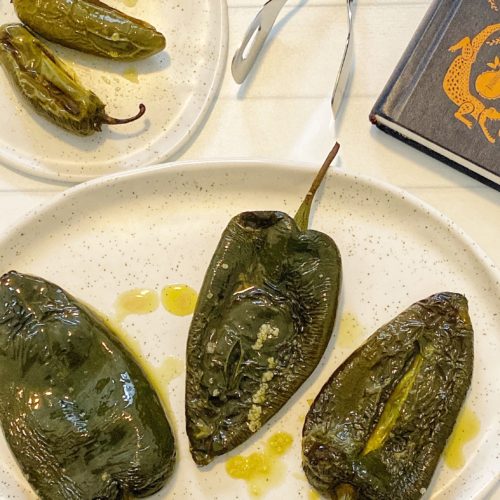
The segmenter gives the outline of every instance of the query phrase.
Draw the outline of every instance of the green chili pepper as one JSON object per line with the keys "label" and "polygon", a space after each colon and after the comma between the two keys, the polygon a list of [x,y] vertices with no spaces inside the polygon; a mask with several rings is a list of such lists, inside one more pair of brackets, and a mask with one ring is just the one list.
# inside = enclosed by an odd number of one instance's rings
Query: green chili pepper
{"label": "green chili pepper", "polygon": [[203,283],[189,333],[187,345],[186,416],[192,456],[198,465],[206,465],[216,456],[226,453],[243,442],[254,433],[281,408],[313,371],[322,356],[330,338],[335,320],[341,277],[341,258],[335,242],[324,233],[307,229],[310,208],[314,194],[338,149],[338,143],[328,157],[294,219],[280,211],[243,212],[229,222],[214,253]]}
{"label": "green chili pepper", "polygon": [[444,292],[436,294],[413,305],[377,331],[336,370],[317,396],[307,415],[303,430],[303,467],[310,484],[331,498],[352,499],[356,498],[410,500],[420,498],[427,488],[470,385],[473,365],[473,331],[469,316],[466,298],[460,294]]}
{"label": "green chili pepper", "polygon": [[125,119],[118,119],[110,117],[105,113],[105,104],[91,91],[83,87],[74,74],[54,53],[21,24],[8,24],[0,27],[0,60],[8,74],[24,96],[33,106],[37,112],[68,131],[81,135],[90,135],[97,131],[101,131],[101,124],[123,124],[136,120],[145,113],[145,105],[139,104],[140,111],[136,116]]}
{"label": "green chili pepper", "polygon": [[165,48],[165,37],[151,25],[143,21],[129,16],[97,0],[13,0],[14,7],[20,20],[28,26],[36,33],[49,40],[74,49],[107,58],[118,60],[135,60],[145,58],[161,51]]}
{"label": "green chili pepper", "polygon": [[9,272],[0,278],[0,420],[5,437],[23,472],[40,498],[46,500],[122,499],[149,495],[161,489],[172,472],[175,460],[174,438],[160,401],[142,370],[118,338],[95,313],[59,287],[40,278]]}

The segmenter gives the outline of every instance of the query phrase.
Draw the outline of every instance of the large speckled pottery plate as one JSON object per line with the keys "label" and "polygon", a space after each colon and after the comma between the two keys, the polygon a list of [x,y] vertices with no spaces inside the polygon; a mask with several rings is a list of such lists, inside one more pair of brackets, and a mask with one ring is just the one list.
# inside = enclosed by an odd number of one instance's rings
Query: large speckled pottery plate
{"label": "large speckled pottery plate", "polygon": [[[337,324],[329,346],[318,368],[286,406],[249,441],[204,469],[198,469],[190,457],[184,419],[184,365],[186,340],[191,317],[171,315],[161,304],[153,313],[125,317],[121,328],[137,347],[152,371],[156,372],[177,435],[179,462],[170,484],[154,498],[230,499],[251,497],[245,481],[229,478],[224,465],[228,457],[263,450],[267,439],[282,430],[294,437],[291,450],[268,465],[282,464],[282,476],[275,474],[266,498],[308,499],[311,491],[301,469],[301,427],[310,402],[339,363],[376,329],[412,303],[442,290],[466,294],[475,331],[475,368],[472,387],[465,404],[467,421],[479,420],[477,432],[464,446],[449,450],[453,469],[442,459],[425,498],[454,499],[484,498],[494,490],[500,465],[498,449],[500,391],[498,363],[500,322],[500,294],[499,273],[480,249],[451,222],[407,193],[378,182],[330,170],[314,204],[311,227],[333,236],[343,256],[344,277]],[[116,317],[116,300],[123,292],[138,288],[160,293],[167,284],[184,283],[198,290],[221,233],[231,217],[244,210],[272,209],[295,213],[316,171],[311,165],[269,164],[262,162],[213,162],[160,165],[94,180],[69,189],[27,217],[0,240],[0,260],[3,273],[11,269],[42,276],[99,309],[105,316]],[[2,438],[0,445],[0,498],[33,499],[29,488]],[[455,443],[465,428],[460,424],[451,443]],[[173,366],[182,367],[175,379]]]}
{"label": "large speckled pottery plate", "polygon": [[[84,85],[94,91],[106,105],[106,112],[112,116],[120,118],[136,115],[142,102],[146,107],[145,115],[133,123],[113,126],[103,125],[103,130],[88,137],[77,136],[58,127],[36,113],[9,80],[4,70],[0,68],[0,162],[19,170],[44,178],[78,182],[106,174],[124,171],[166,160],[190,140],[210,110],[221,83],[226,63],[228,30],[226,0],[192,0],[188,1],[168,0],[108,0],[108,4],[128,14],[149,22],[165,35],[167,42],[165,50],[149,58],[135,62],[115,62],[49,43],[50,47],[73,69]],[[0,5],[0,24],[19,21],[10,1],[2,1]]]}

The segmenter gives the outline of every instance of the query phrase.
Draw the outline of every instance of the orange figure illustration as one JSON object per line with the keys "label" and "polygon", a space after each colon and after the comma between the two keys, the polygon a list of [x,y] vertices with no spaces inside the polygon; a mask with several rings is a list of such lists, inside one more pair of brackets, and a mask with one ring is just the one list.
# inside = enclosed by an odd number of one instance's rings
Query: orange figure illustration
{"label": "orange figure illustration", "polygon": [[493,70],[488,70],[482,73],[476,78],[475,87],[478,93],[485,98],[491,100],[500,98],[500,59],[497,55],[494,62],[486,64]]}
{"label": "orange figure illustration", "polygon": [[486,125],[486,120],[500,120],[500,112],[494,107],[486,107],[478,98],[471,94],[470,87],[470,79],[472,67],[476,59],[478,51],[489,37],[496,32],[500,32],[500,24],[493,24],[485,28],[471,40],[468,36],[464,38],[454,45],[449,48],[450,52],[462,51],[452,62],[443,80],[443,88],[446,94],[452,102],[459,106],[453,116],[466,125],[470,129],[474,123],[467,116],[475,119],[480,126],[486,138],[489,142],[494,143],[495,139],[489,131]]}

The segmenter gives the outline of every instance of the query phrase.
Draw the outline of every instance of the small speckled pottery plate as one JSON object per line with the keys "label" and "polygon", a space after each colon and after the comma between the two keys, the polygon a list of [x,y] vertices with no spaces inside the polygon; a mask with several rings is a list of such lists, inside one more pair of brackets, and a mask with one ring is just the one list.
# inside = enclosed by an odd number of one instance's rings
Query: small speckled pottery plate
{"label": "small speckled pottery plate", "polygon": [[[311,401],[339,363],[379,327],[414,302],[440,291],[461,292],[468,298],[475,335],[475,366],[472,386],[455,431],[424,498],[449,499],[485,498],[495,488],[500,462],[498,448],[500,392],[498,362],[500,322],[498,312],[500,297],[499,273],[484,253],[450,221],[408,194],[379,182],[330,171],[314,204],[311,227],[333,236],[343,256],[344,276],[338,319],[329,347],[316,371],[281,411],[246,443],[202,470],[197,468],[190,457],[184,419],[184,365],[186,340],[191,317],[172,314],[157,300],[146,314],[125,315],[117,310],[117,299],[132,289],[148,290],[148,294],[160,294],[169,284],[184,284],[198,290],[221,233],[231,217],[244,210],[272,209],[295,213],[315,174],[310,165],[270,164],[262,162],[213,162],[161,165],[93,180],[65,191],[48,204],[29,215],[0,240],[1,273],[11,269],[40,276],[54,282],[111,318],[121,317],[121,329],[150,368],[168,402],[169,412],[177,437],[179,462],[172,480],[154,499],[232,499],[252,498],[247,482],[229,477],[225,465],[228,457],[263,451],[269,438],[284,431],[294,438],[290,450],[270,462],[270,478],[253,484],[267,498],[305,499],[314,497],[301,469],[301,429]],[[30,499],[35,498],[2,438],[0,442],[0,499]]]}
{"label": "small speckled pottery plate", "polygon": [[[103,130],[88,137],[76,136],[53,124],[37,114],[9,80],[4,70],[0,68],[0,161],[6,165],[43,178],[77,182],[163,161],[173,154],[191,138],[209,110],[221,83],[227,57],[228,22],[226,0],[193,0],[189,1],[161,0],[150,2],[146,0],[108,0],[108,4],[130,15],[149,22],[166,37],[167,47],[160,53],[138,62],[116,62],[85,54],[53,44],[47,43],[75,72],[84,86],[94,91],[106,105],[106,112],[113,117],[124,118],[136,115],[141,102],[147,107],[145,115],[133,123],[113,126],[103,125]],[[0,3],[0,24],[19,21],[10,1]]]}

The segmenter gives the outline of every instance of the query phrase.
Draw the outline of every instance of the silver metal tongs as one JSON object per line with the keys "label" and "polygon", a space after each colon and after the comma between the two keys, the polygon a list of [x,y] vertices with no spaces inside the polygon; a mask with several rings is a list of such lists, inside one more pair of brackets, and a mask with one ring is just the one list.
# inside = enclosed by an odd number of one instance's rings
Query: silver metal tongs
{"label": "silver metal tongs", "polygon": [[241,45],[236,51],[233,58],[231,68],[233,76],[236,82],[240,84],[245,80],[263,46],[263,45],[269,34],[279,13],[287,0],[268,0],[256,16],[248,28]]}
{"label": "silver metal tongs", "polygon": [[333,114],[335,118],[338,113],[345,91],[349,79],[353,56],[352,31],[353,18],[351,5],[354,0],[346,0],[347,12],[347,18],[348,28],[344,51],[340,67],[337,76],[332,95],[331,104]]}
{"label": "silver metal tongs", "polygon": [[[232,61],[231,70],[235,81],[240,84],[245,80],[271,31],[277,17],[287,0],[268,0],[263,6],[249,26],[240,46],[236,51]],[[331,105],[334,116],[338,113],[349,78],[352,61],[353,50],[351,41],[352,37],[352,12],[351,5],[354,0],[346,0],[347,12],[348,31],[343,56],[334,87],[331,100]]]}

